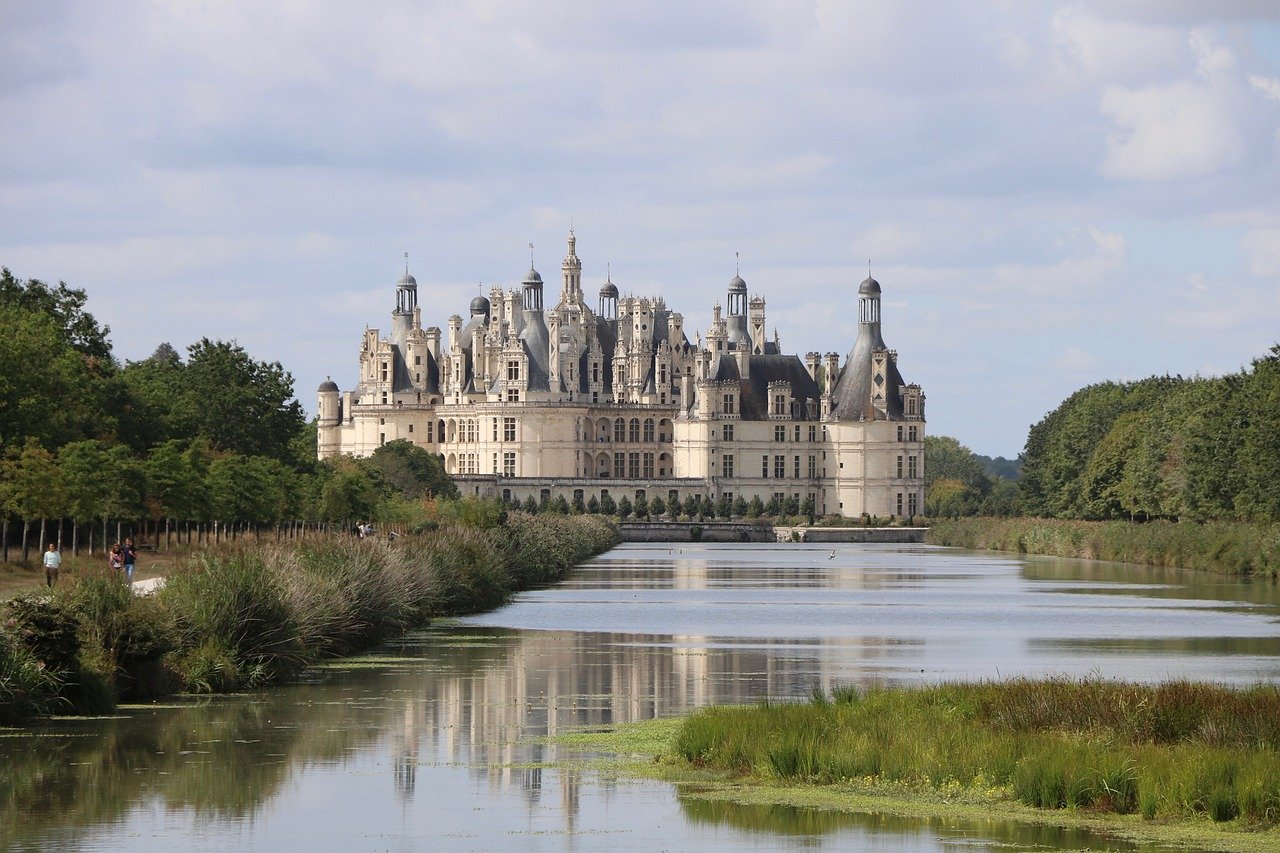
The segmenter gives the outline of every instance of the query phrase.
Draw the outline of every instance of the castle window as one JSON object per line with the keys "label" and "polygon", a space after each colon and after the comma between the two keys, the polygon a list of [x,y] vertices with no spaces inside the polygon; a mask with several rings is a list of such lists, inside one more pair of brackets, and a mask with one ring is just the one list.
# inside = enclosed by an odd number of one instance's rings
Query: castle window
{"label": "castle window", "polygon": [[430,443],[434,443],[434,421],[428,421],[427,426],[426,442]]}
{"label": "castle window", "polygon": [[643,440],[646,442],[653,442],[655,433],[654,428],[654,421],[650,418],[646,418],[643,424]]}
{"label": "castle window", "polygon": [[627,476],[633,479],[639,478],[640,474],[640,452],[629,452],[627,455]]}
{"label": "castle window", "polygon": [[779,442],[785,442],[786,438],[786,428],[782,425],[776,425],[774,431],[774,441]]}
{"label": "castle window", "polygon": [[386,382],[388,379],[388,364],[385,362],[381,362],[381,381]]}
{"label": "castle window", "polygon": [[786,475],[786,459],[785,455],[776,455],[774,458],[774,474],[776,479],[784,479]]}
{"label": "castle window", "polygon": [[613,438],[615,442],[624,442],[626,439],[626,428],[625,421],[621,418],[617,418],[614,422],[614,433]]}
{"label": "castle window", "polygon": [[388,393],[384,390],[381,394],[381,403],[385,406],[388,402]]}
{"label": "castle window", "polygon": [[733,454],[727,454],[722,457],[722,476],[725,478],[734,478],[734,458]]}
{"label": "castle window", "polygon": [[513,417],[503,417],[503,440],[509,442],[514,442],[516,439],[516,419]]}
{"label": "castle window", "polygon": [[498,428],[498,418],[492,418],[492,440],[496,442],[499,436]]}
{"label": "castle window", "polygon": [[724,441],[729,442],[734,440],[734,427],[731,423],[724,426]]}
{"label": "castle window", "polygon": [[519,393],[517,389],[512,388],[507,390],[507,402],[519,402]]}
{"label": "castle window", "polygon": [[621,452],[614,452],[613,457],[614,477],[620,479],[625,476],[625,453]]}
{"label": "castle window", "polygon": [[641,439],[641,433],[640,422],[638,418],[633,418],[629,420],[628,440],[632,442],[639,442]]}
{"label": "castle window", "polygon": [[768,479],[769,474],[769,457],[767,454],[762,456],[762,478]]}
{"label": "castle window", "polygon": [[815,479],[817,475],[816,456],[810,453],[807,460],[807,473],[809,479]]}
{"label": "castle window", "polygon": [[799,442],[801,439],[801,426],[797,424],[794,428],[794,441]]}
{"label": "castle window", "polygon": [[415,355],[414,360],[415,367],[416,366],[420,366],[421,364],[421,356],[419,355]]}
{"label": "castle window", "polygon": [[909,396],[907,399],[907,414],[913,416],[916,414],[916,400],[914,396]]}
{"label": "castle window", "polygon": [[592,382],[599,382],[599,364],[593,361],[592,366]]}
{"label": "castle window", "polygon": [[516,456],[515,452],[503,452],[503,468],[502,472],[504,476],[511,477],[515,476],[516,472]]}
{"label": "castle window", "polygon": [[414,426],[411,422],[408,426],[408,432],[409,434],[413,434],[414,430]]}
{"label": "castle window", "polygon": [[896,475],[900,480],[903,476],[903,458],[902,454],[897,456],[896,471]]}
{"label": "castle window", "polygon": [[379,433],[379,446],[386,444],[386,437],[385,433]]}
{"label": "castle window", "polygon": [[507,377],[508,381],[518,381],[520,377],[520,362],[516,360],[507,361]]}
{"label": "castle window", "polygon": [[900,517],[903,513],[903,493],[897,493],[896,498],[896,515]]}
{"label": "castle window", "polygon": [[799,479],[801,475],[801,457],[798,455],[794,457],[794,478]]}
{"label": "castle window", "polygon": [[908,477],[911,479],[917,479],[917,456],[912,455],[908,457]]}
{"label": "castle window", "polygon": [[897,441],[901,443],[904,439],[904,427],[901,425],[897,425]]}
{"label": "castle window", "polygon": [[773,414],[776,415],[785,415],[787,411],[785,395],[775,395],[774,399]]}
{"label": "castle window", "polygon": [[913,425],[909,427],[909,440],[916,443],[919,439],[918,427]]}
{"label": "castle window", "polygon": [[911,516],[916,516],[918,509],[918,496],[915,492],[908,495],[908,514]]}
{"label": "castle window", "polygon": [[735,414],[735,407],[736,403],[734,394],[723,394],[723,410],[725,414]]}
{"label": "castle window", "polygon": [[646,479],[652,479],[654,475],[654,453],[650,452],[645,452],[642,458],[642,476]]}

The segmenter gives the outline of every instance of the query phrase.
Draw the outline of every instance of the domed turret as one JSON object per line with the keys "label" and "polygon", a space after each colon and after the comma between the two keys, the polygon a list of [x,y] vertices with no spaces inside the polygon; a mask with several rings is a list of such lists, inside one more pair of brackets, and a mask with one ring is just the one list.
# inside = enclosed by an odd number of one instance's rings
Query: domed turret
{"label": "domed turret", "polygon": [[617,286],[611,282],[611,278],[607,278],[605,283],[599,290],[599,305],[598,316],[606,320],[615,320],[617,316],[617,305],[619,294]]}
{"label": "domed turret", "polygon": [[877,296],[881,295],[881,285],[873,278],[869,276],[861,284],[859,288],[859,295],[864,296],[874,295]]}
{"label": "domed turret", "polygon": [[470,314],[473,316],[488,315],[490,311],[490,303],[488,299],[482,296],[477,296],[471,300],[470,307]]}
{"label": "domed turret", "polygon": [[317,393],[339,393],[339,387],[331,379],[327,379],[319,385]]}
{"label": "domed turret", "polygon": [[397,285],[400,286],[410,286],[416,288],[417,285],[416,278],[406,271],[398,280]]}
{"label": "domed turret", "polygon": [[728,292],[732,294],[737,293],[747,293],[747,287],[746,282],[742,279],[740,275],[735,275],[731,280],[728,287]]}

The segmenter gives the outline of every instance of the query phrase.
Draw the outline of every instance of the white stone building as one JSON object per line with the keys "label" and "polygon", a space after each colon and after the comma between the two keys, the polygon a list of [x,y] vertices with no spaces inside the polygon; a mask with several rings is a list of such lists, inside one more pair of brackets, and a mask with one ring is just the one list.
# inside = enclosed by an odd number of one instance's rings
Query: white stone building
{"label": "white stone building", "polygon": [[449,316],[445,339],[438,327],[423,328],[416,281],[408,272],[399,279],[389,335],[367,328],[362,343],[358,386],[344,393],[330,380],[318,388],[319,457],[369,455],[384,442],[403,438],[440,455],[464,493],[515,498],[635,497],[741,496],[813,498],[818,514],[914,516],[923,504],[924,396],[919,385],[906,384],[881,336],[881,287],[870,277],[858,289],[859,335],[842,366],[838,354],[783,355],[777,337],[766,339],[764,298],[751,296],[738,275],[729,282],[726,311],[715,305],[705,338],[687,339],[683,318],[660,297],[623,297],[607,279],[593,308],[583,298],[581,266],[571,230],[557,305],[545,309],[541,275],[530,268],[519,291],[496,288],[470,302],[469,318]]}

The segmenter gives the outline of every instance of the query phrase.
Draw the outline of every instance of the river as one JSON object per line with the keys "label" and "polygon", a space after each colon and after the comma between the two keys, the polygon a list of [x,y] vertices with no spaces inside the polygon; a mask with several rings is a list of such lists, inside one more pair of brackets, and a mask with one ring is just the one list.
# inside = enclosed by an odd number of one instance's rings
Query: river
{"label": "river", "polygon": [[601,774],[562,746],[539,739],[585,727],[671,715],[709,703],[804,697],[840,684],[896,684],[1043,674],[1151,680],[1187,677],[1237,683],[1280,680],[1280,592],[1275,585],[1187,572],[1048,558],[983,554],[919,545],[683,545],[624,545],[590,562],[554,588],[524,593],[500,610],[432,627],[370,655],[312,671],[302,681],[260,693],[126,709],[109,719],[59,719],[0,737],[0,765],[13,784],[1,794],[0,847],[11,849],[175,850],[646,850],[833,849],[881,850],[1140,849],[1081,831],[983,821],[976,824],[709,803],[684,795],[670,784]]}

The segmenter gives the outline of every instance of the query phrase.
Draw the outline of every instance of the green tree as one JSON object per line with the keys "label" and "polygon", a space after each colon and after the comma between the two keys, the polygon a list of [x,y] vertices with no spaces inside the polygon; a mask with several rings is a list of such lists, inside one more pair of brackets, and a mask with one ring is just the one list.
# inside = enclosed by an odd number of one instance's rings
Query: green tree
{"label": "green tree", "polygon": [[575,490],[571,505],[572,512],[575,514],[582,514],[586,511],[586,507],[584,503],[582,491],[578,490]]}
{"label": "green tree", "polygon": [[632,514],[632,503],[625,494],[617,501],[617,515],[621,520],[625,520]]}
{"label": "green tree", "polygon": [[318,467],[317,477],[319,481],[316,512],[321,520],[332,522],[352,522],[371,518],[380,495],[378,485],[365,467],[348,457],[339,457],[322,461]]}
{"label": "green tree", "polygon": [[100,363],[94,364],[62,338],[54,321],[43,314],[0,302],[0,445],[21,448],[27,438],[35,438],[44,447],[56,449],[67,443],[88,438],[108,438],[115,435],[117,423],[110,404],[113,397],[111,383]]}
{"label": "green tree", "polygon": [[35,438],[28,438],[20,450],[10,450],[0,468],[0,480],[7,481],[7,503],[23,522],[23,560],[29,559],[29,535],[30,523],[40,521],[39,540],[41,549],[47,541],[46,526],[47,520],[61,518],[67,514],[69,499],[56,459]]}
{"label": "green tree", "polygon": [[1253,362],[1252,371],[1243,379],[1241,396],[1247,419],[1241,438],[1239,458],[1243,487],[1236,501],[1236,508],[1242,517],[1258,521],[1280,521],[1280,344],[1271,348],[1269,355]]}
{"label": "green tree", "polygon": [[446,473],[440,457],[404,439],[398,439],[382,445],[375,450],[369,460],[370,464],[381,472],[382,481],[405,498],[435,497],[445,499],[455,499],[459,496],[456,486]]}
{"label": "green tree", "polygon": [[70,288],[62,281],[54,288],[35,278],[20,282],[7,267],[0,270],[0,306],[10,306],[47,317],[54,323],[60,338],[69,346],[87,358],[109,367],[112,361],[111,345],[108,338],[110,327],[99,326],[95,318],[85,310],[87,296],[84,290]]}
{"label": "green tree", "polygon": [[661,495],[656,495],[649,505],[649,513],[656,518],[660,518],[667,513],[667,505]]}
{"label": "green tree", "polygon": [[747,505],[746,512],[747,517],[753,519],[759,518],[765,511],[765,506],[759,495],[754,495]]}
{"label": "green tree", "polygon": [[805,516],[810,526],[814,523],[816,512],[816,501],[812,495],[806,495],[805,499],[801,502],[800,509],[800,514]]}
{"label": "green tree", "polygon": [[594,494],[588,500],[586,504],[586,512],[590,514],[599,514],[601,511],[601,503]]}
{"label": "green tree", "polygon": [[732,500],[727,493],[722,493],[717,499],[715,505],[716,516],[722,519],[730,519],[732,512]]}
{"label": "green tree", "polygon": [[568,515],[570,511],[570,506],[562,494],[557,494],[555,498],[550,503],[550,508],[551,512],[561,515]]}
{"label": "green tree", "polygon": [[606,516],[610,516],[615,514],[617,510],[617,506],[612,496],[606,493],[601,496],[600,503],[600,512]]}
{"label": "green tree", "polygon": [[650,509],[647,497],[643,494],[638,495],[634,504],[633,511],[637,519],[647,518],[650,512]]}

